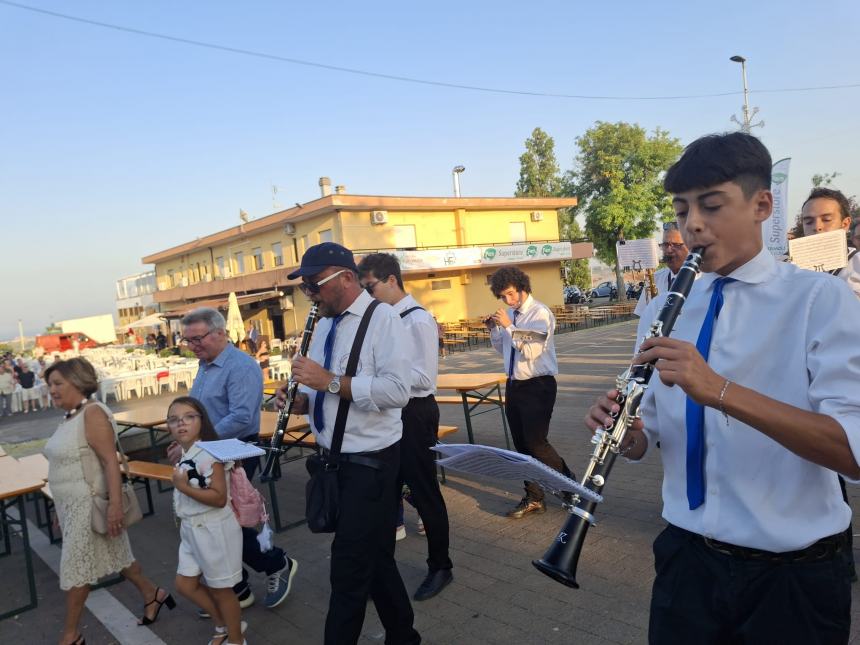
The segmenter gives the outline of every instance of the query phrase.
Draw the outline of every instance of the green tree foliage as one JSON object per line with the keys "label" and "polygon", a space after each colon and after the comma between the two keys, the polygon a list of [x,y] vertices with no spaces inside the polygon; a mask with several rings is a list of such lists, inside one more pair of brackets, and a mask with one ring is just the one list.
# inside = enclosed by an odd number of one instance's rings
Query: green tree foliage
{"label": "green tree foliage", "polygon": [[[562,178],[555,154],[553,138],[538,127],[532,131],[531,135],[525,142],[525,151],[520,157],[520,177],[517,183],[515,197],[552,197],[561,195],[562,185]],[[559,240],[582,240],[584,236],[581,228],[574,218],[574,209],[562,209],[558,213]],[[566,284],[575,284],[584,289],[590,288],[590,273],[587,259],[563,262],[564,266],[568,267]]]}
{"label": "green tree foliage", "polygon": [[559,195],[561,186],[561,179],[560,170],[555,155],[553,138],[537,126],[525,143],[526,150],[520,157],[520,177],[517,183],[515,197],[550,197]]}
{"label": "green tree foliage", "polygon": [[[589,268],[587,259],[580,259],[563,262],[568,269],[565,274],[567,274],[566,284],[574,285],[578,286],[586,292],[591,289],[591,272]],[[568,236],[561,239],[580,240],[586,239],[579,224],[573,216],[569,217],[568,232]],[[568,213],[574,209],[567,209]]]}
{"label": "green tree foliage", "polygon": [[599,121],[576,141],[579,150],[575,158],[575,168],[566,174],[564,193],[578,197],[579,203],[578,210],[585,215],[585,230],[601,260],[615,267],[620,293],[622,289],[622,274],[616,258],[615,246],[620,230],[628,240],[653,236],[658,221],[669,221],[673,216],[670,198],[662,188],[662,175],[679,156],[682,150],[680,142],[658,127],[650,136],[641,126],[622,122],[610,123]]}

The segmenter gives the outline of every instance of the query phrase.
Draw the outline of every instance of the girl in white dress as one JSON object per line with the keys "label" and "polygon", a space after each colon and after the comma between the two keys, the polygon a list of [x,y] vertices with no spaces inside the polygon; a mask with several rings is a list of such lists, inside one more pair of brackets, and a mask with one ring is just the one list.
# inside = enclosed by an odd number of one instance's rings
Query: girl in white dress
{"label": "girl in white dress", "polygon": [[168,411],[167,423],[173,439],[182,447],[182,455],[173,473],[175,512],[181,523],[176,589],[213,617],[217,630],[209,645],[245,644],[240,606],[232,587],[242,580],[242,537],[241,528],[229,503],[228,471],[234,466],[232,462],[220,463],[196,443],[200,440],[209,441],[218,438],[203,405],[193,397],[179,397],[173,401]]}

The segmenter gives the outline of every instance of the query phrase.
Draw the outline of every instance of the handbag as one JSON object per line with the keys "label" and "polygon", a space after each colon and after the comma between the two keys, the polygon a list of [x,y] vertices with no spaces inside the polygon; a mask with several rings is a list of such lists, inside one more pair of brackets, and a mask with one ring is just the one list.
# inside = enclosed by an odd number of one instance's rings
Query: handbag
{"label": "handbag", "polygon": [[[306,518],[309,530],[314,533],[330,533],[335,532],[339,515],[339,483],[338,476],[340,451],[350,404],[349,400],[341,398],[333,432],[331,447],[327,455],[317,454],[308,457],[306,465],[310,478],[306,485]],[[379,304],[379,300],[373,300],[368,306],[362,318],[352,346],[346,370],[344,375],[352,377],[356,373],[361,347],[374,310]]]}
{"label": "handbag", "polygon": [[[108,534],[107,513],[109,498],[104,471],[95,453],[86,441],[85,430],[85,424],[81,422],[78,437],[79,450],[84,478],[90,490],[91,496],[91,527],[94,532],[103,535]],[[142,519],[143,515],[137,496],[130,481],[128,461],[120,443],[117,439],[116,444],[121,461],[121,471],[124,479],[121,485],[121,503],[123,511],[123,527],[127,528]],[[117,429],[113,417],[108,410],[108,415],[116,437]]]}

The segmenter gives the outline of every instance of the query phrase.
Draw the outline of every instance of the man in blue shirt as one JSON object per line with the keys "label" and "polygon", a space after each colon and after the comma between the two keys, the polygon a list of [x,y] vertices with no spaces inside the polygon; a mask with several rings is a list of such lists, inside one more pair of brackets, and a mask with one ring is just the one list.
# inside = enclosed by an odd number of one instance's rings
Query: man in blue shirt
{"label": "man in blue shirt", "polygon": [[[191,390],[191,396],[201,401],[211,419],[220,438],[235,438],[254,444],[259,440],[260,414],[263,392],[262,373],[258,363],[231,343],[226,333],[226,320],[215,308],[197,308],[182,318],[183,340],[200,361],[197,375]],[[287,596],[297,569],[297,562],[287,556],[281,548],[273,547],[269,552],[261,552],[256,531],[243,527],[243,562],[258,572],[265,572],[267,576],[266,606],[272,608],[280,604]],[[248,573],[243,568],[243,581],[234,587],[243,608],[252,605],[254,598],[247,581]],[[250,481],[259,466],[259,459],[247,459],[242,462]]]}

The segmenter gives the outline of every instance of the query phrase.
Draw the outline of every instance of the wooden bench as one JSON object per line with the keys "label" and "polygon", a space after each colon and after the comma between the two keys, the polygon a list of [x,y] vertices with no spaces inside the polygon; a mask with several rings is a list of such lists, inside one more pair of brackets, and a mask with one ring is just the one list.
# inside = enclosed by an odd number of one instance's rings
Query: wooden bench
{"label": "wooden bench", "polygon": [[[437,404],[462,404],[463,402],[462,397],[458,395],[444,395],[435,397]],[[499,400],[496,398],[487,398],[480,401],[470,398],[466,400],[470,406],[480,404],[486,405],[487,404],[492,404],[499,405]],[[500,402],[504,405],[505,399],[503,394]]]}
{"label": "wooden bench", "polygon": [[[61,536],[55,536],[52,518],[53,502],[53,496],[50,488],[46,482],[44,487],[32,495],[36,513],[36,523],[38,527],[47,529],[49,540],[52,545],[61,541]],[[49,468],[48,460],[41,454],[34,454],[17,459],[17,465],[29,475],[47,482]],[[44,520],[41,514],[44,509]]]}

